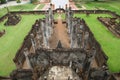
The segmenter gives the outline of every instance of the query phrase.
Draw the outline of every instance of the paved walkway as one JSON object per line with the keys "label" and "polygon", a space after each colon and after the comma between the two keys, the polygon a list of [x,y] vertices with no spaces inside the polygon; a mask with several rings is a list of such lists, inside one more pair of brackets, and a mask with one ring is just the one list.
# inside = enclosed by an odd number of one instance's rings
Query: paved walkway
{"label": "paved walkway", "polygon": [[12,6],[20,5],[24,4],[29,3],[29,0],[24,1],[26,0],[22,1],[24,0],[22,0],[21,3],[16,3],[16,1],[12,1],[8,2],[5,4],[0,4],[0,8],[2,8]]}

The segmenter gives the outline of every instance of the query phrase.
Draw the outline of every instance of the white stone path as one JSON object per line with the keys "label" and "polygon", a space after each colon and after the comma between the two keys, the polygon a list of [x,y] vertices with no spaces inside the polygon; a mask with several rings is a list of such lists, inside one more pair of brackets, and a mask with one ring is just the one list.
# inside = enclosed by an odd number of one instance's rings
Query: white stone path
{"label": "white stone path", "polygon": [[36,7],[32,10],[38,10],[38,9],[41,4],[40,4],[36,5]]}

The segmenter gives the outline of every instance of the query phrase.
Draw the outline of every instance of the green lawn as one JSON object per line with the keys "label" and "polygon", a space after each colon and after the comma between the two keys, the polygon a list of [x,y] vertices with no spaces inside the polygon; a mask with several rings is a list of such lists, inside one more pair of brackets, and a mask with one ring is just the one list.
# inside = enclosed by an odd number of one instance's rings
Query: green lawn
{"label": "green lawn", "polygon": [[27,11],[32,10],[37,6],[34,4],[29,3],[27,4],[26,4],[14,6],[9,7],[10,10],[13,11]]}
{"label": "green lawn", "polygon": [[120,14],[120,0],[106,0],[104,3],[103,1],[99,2],[89,1],[85,3],[84,1],[84,3],[76,2],[77,6],[80,7],[80,5],[84,5],[87,9],[96,9],[96,8],[109,10],[114,11],[118,14]]}
{"label": "green lawn", "polygon": [[14,68],[15,70],[15,64],[13,63],[13,59],[17,51],[20,47],[25,37],[28,33],[30,30],[36,19],[42,18],[45,16],[43,15],[22,15],[22,20],[15,26],[5,27],[4,24],[6,20],[4,22],[0,23],[0,30],[6,29],[4,30],[6,30],[6,34],[0,38],[0,75],[5,76],[7,76]]}
{"label": "green lawn", "polygon": [[98,42],[100,43],[103,50],[109,58],[108,61],[108,65],[110,69],[111,72],[120,72],[120,62],[119,64],[120,60],[120,39],[119,39],[112,34],[105,26],[100,23],[97,19],[98,16],[102,16],[104,17],[109,16],[111,15],[103,14],[90,14],[89,18],[88,16],[87,18],[85,14],[76,14],[73,16],[78,17],[84,18],[87,24],[93,33]]}
{"label": "green lawn", "polygon": [[0,18],[7,13],[7,10],[5,8],[1,8],[3,9],[0,9]]}
{"label": "green lawn", "polygon": [[[36,5],[35,4],[31,4],[29,3],[27,4],[20,5],[14,6],[10,6],[9,9],[11,11],[29,11],[30,9],[30,11],[34,9]],[[1,17],[7,13],[7,9],[6,8],[2,8],[1,10],[0,8],[0,17]]]}

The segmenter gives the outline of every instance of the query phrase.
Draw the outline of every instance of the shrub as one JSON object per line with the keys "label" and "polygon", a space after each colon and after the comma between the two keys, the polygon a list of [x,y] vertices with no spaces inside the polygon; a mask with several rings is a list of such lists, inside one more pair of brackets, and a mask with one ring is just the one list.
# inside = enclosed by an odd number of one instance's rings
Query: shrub
{"label": "shrub", "polygon": [[16,0],[17,3],[21,3],[21,0]]}
{"label": "shrub", "polygon": [[39,1],[37,0],[30,0],[31,3],[37,3]]}

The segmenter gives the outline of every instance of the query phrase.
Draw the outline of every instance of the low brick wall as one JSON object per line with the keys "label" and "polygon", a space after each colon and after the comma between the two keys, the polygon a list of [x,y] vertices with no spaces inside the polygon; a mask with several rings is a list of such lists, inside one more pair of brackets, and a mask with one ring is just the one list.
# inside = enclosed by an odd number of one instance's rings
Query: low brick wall
{"label": "low brick wall", "polygon": [[9,80],[32,80],[32,76],[33,76],[32,70],[28,69],[16,69],[18,70],[14,70],[10,75],[11,79]]}
{"label": "low brick wall", "polygon": [[[71,10],[75,13],[86,14],[86,13],[93,14],[109,14],[115,17],[120,18],[120,15],[116,14],[116,13],[109,10]],[[48,11],[39,10],[41,11],[12,11],[9,13],[16,14],[43,14],[43,15]],[[1,22],[5,19],[6,19],[8,14],[5,14],[4,16],[0,18],[0,22]],[[53,11],[55,13],[60,10],[64,12],[65,12],[65,10],[61,8],[59,9],[57,9]]]}
{"label": "low brick wall", "polygon": [[46,11],[12,11],[9,13],[16,14],[43,14],[44,15]]}
{"label": "low brick wall", "polygon": [[89,13],[90,14],[109,14],[113,16],[114,17],[120,18],[120,15],[116,14],[116,12],[113,12],[109,10],[73,10],[73,12],[83,14]]}
{"label": "low brick wall", "polygon": [[0,80],[11,80],[11,78],[10,77],[6,77],[0,76]]}

